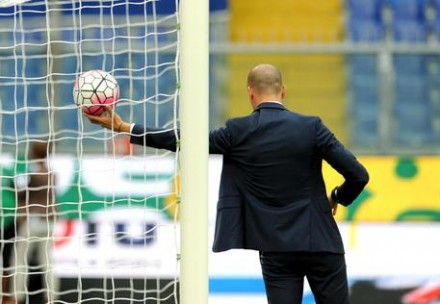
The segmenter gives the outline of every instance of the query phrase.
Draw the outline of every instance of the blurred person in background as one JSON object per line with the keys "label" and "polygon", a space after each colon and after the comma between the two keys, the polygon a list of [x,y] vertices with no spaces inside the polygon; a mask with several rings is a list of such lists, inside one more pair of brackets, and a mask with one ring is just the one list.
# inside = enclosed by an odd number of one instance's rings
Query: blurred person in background
{"label": "blurred person in background", "polygon": [[54,277],[51,262],[51,255],[53,244],[53,229],[56,212],[55,175],[49,170],[48,165],[47,156],[51,149],[49,142],[36,142],[32,144],[29,159],[29,170],[24,174],[18,175],[15,180],[15,188],[17,193],[18,207],[18,220],[20,223],[15,244],[15,251],[12,255],[12,260],[11,264],[14,271],[12,275],[11,292],[14,297],[15,302],[20,304],[30,301],[27,299],[27,279],[30,271],[29,266],[29,262],[32,257],[31,254],[37,253],[36,261],[43,272],[42,276],[43,280],[42,284],[44,289],[43,303],[54,301],[56,298],[55,294],[58,290],[58,280]]}
{"label": "blurred person in background", "polygon": [[8,304],[14,302],[10,295],[10,291],[11,271],[12,267],[11,262],[15,239],[19,224],[17,220],[17,211],[16,196],[14,179],[16,175],[22,173],[24,168],[24,158],[22,155],[18,155],[15,166],[9,167],[7,166],[0,168],[2,178],[1,179],[1,199],[0,203],[1,207],[0,220],[0,232],[1,236],[0,243],[1,260],[2,278],[2,287],[0,297],[0,303]]}
{"label": "blurred person in background", "polygon": [[[0,303],[8,304],[13,302],[9,295],[11,270],[10,269],[11,265],[10,263],[13,246],[14,239],[16,235],[17,224],[15,220],[15,216],[7,214],[6,210],[1,210],[0,225],[1,229],[0,232],[1,236],[0,243],[1,263],[0,267],[2,270],[1,277],[1,288]],[[3,195],[3,191],[8,191],[2,189],[2,203],[1,201],[2,209],[5,204],[7,199],[15,202],[14,194],[7,195]],[[2,175],[2,187],[6,187],[9,188],[13,187],[13,182],[9,183],[10,179]]]}
{"label": "blurred person in background", "polygon": [[[349,304],[348,285],[343,243],[334,217],[338,204],[349,206],[361,192],[369,180],[368,173],[351,152],[344,147],[318,117],[302,115],[288,110],[282,104],[286,91],[280,71],[272,65],[262,64],[253,68],[248,75],[248,95],[254,110],[250,115],[228,120],[224,126],[209,133],[209,150],[211,154],[223,154],[223,162],[213,251],[218,252],[236,248],[258,250],[269,304],[285,304],[302,303],[303,285],[306,276],[318,304]],[[112,130],[131,134],[131,143],[176,151],[175,130],[154,128],[125,122],[110,107],[106,107],[106,115],[98,116],[87,115],[91,122]],[[323,159],[345,178],[344,182],[333,189],[328,198],[322,174],[322,163]]]}

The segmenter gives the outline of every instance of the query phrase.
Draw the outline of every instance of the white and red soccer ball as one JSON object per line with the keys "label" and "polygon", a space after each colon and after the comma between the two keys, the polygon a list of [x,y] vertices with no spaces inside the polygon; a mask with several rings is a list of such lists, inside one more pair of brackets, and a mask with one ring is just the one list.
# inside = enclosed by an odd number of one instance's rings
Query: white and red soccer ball
{"label": "white and red soccer ball", "polygon": [[110,74],[101,70],[92,70],[83,73],[78,77],[74,84],[73,95],[74,100],[77,106],[81,107],[82,111],[85,113],[98,116],[104,112],[104,105],[110,105],[114,107],[115,103],[118,101],[120,92],[118,84],[115,78]]}

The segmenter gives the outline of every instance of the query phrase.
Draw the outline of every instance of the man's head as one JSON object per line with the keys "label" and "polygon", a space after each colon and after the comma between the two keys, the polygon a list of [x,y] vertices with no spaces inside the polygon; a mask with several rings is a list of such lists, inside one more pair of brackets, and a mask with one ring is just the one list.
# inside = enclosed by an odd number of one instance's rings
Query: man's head
{"label": "man's head", "polygon": [[278,68],[272,65],[268,64],[260,64],[255,67],[249,72],[247,81],[249,98],[250,98],[252,105],[254,109],[261,103],[267,101],[277,101],[281,102],[285,95],[285,87],[282,80],[282,75]]}

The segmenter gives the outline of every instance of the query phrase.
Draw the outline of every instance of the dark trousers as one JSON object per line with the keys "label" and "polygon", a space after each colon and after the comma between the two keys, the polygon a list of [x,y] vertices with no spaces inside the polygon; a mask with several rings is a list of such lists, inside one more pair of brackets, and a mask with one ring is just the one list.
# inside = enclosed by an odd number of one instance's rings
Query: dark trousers
{"label": "dark trousers", "polygon": [[285,252],[281,253],[269,252],[260,252],[260,261],[268,300],[269,304],[301,304],[303,293],[304,276],[308,281],[317,304],[349,304],[349,298],[345,259],[344,254],[339,254],[324,252]]}

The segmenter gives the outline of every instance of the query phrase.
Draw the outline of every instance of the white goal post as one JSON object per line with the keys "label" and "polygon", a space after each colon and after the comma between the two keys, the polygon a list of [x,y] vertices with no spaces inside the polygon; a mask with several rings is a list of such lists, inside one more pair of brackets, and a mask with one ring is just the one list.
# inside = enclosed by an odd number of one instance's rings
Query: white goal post
{"label": "white goal post", "polygon": [[180,294],[181,304],[208,303],[208,174],[208,110],[209,44],[209,1],[203,0],[182,0],[180,5],[181,15],[181,59],[180,63],[181,83],[181,101],[180,105],[181,135],[181,170],[182,174],[181,183],[181,263]]}
{"label": "white goal post", "polygon": [[[35,303],[35,295],[50,296],[49,302],[87,303],[91,299],[110,301],[178,303],[188,304],[208,302],[208,144],[209,0],[102,0],[58,0],[0,1],[0,173],[2,181],[0,223],[8,218],[8,226],[18,218],[29,224],[31,218],[42,219],[48,228],[39,236],[25,235],[27,225],[18,233],[17,227],[12,227],[17,236],[7,237],[1,230],[0,252],[11,243],[13,260],[1,276],[2,281],[8,280],[9,288],[0,289],[0,302],[8,297]],[[170,151],[129,147],[127,134],[115,134],[90,123],[72,101],[72,92],[75,79],[84,71],[97,69],[113,74],[122,90],[116,109],[124,120],[154,127],[181,128],[180,147],[174,157]],[[50,140],[52,149],[47,157],[48,169],[56,174],[56,183],[42,187],[56,191],[54,218],[18,206],[14,182],[17,176],[33,175],[31,151],[34,143]],[[31,245],[37,242],[42,245],[51,244],[52,248],[45,247],[48,255],[37,261],[31,261],[27,254]],[[48,268],[40,273],[42,288],[22,281],[34,274],[33,262]],[[181,182],[181,200],[177,192],[179,177]],[[59,284],[47,284],[53,275]],[[176,201],[180,203],[180,218],[176,211]],[[31,187],[25,184],[23,190],[30,192]],[[180,284],[179,294],[176,282]]]}

